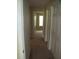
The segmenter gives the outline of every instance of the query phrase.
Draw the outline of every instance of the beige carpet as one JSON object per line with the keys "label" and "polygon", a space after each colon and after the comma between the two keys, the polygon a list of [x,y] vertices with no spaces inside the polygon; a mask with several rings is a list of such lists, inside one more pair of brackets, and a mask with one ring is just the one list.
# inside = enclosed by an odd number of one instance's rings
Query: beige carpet
{"label": "beige carpet", "polygon": [[35,38],[34,36],[34,38],[30,40],[31,53],[30,54],[30,59],[54,59],[52,54],[51,51],[49,51],[47,47],[45,42],[44,41],[42,37],[36,38],[38,37]]}

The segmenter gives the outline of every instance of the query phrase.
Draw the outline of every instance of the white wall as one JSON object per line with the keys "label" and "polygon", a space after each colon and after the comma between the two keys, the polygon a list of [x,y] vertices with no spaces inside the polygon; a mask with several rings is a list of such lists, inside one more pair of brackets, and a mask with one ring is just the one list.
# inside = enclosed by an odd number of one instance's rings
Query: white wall
{"label": "white wall", "polygon": [[[48,10],[49,10],[49,13],[47,25],[46,31],[47,30],[45,35],[48,35],[44,37],[48,38],[46,39],[48,42],[48,49],[52,51],[53,54],[55,59],[61,59],[61,2],[60,4],[58,0],[54,1],[51,5]],[[50,28],[50,29],[49,30],[49,28]]]}
{"label": "white wall", "polygon": [[46,18],[45,23],[46,21],[45,26],[45,42],[49,41],[48,40],[47,37],[47,33],[48,29],[47,31],[48,27],[48,10],[46,10],[46,16],[45,20]]}
{"label": "white wall", "polygon": [[25,45],[26,55],[26,59],[29,59],[30,51],[30,41],[29,43],[30,39],[30,35],[31,29],[30,30],[31,25],[30,18],[30,13],[28,0],[24,0],[23,3],[24,15],[24,33]]}
{"label": "white wall", "polygon": [[51,43],[53,42],[51,42],[52,38],[51,39],[52,35],[51,33],[52,31],[52,23],[50,23],[54,20],[52,20],[53,16],[53,6],[52,8],[49,4],[48,7],[46,9],[46,20],[45,33],[45,41],[49,42],[48,43],[47,46],[50,51],[51,47]]}
{"label": "white wall", "polygon": [[48,5],[46,9],[46,21],[45,25],[46,23],[45,28],[45,41],[49,43],[46,45],[50,46],[49,45],[50,33],[50,20],[51,20],[50,16],[51,18],[50,13],[51,15],[50,10],[50,6]]}
{"label": "white wall", "polygon": [[[20,59],[29,59],[30,51],[29,38],[30,40],[30,19],[29,15],[30,17],[29,12],[29,8],[28,1],[26,0],[18,0],[17,3],[18,3],[17,8],[18,6],[17,10],[18,14],[17,12],[18,19],[17,23],[19,24],[17,25],[18,29],[17,32],[18,30],[18,37],[17,44],[18,42],[17,47],[17,58]],[[24,49],[24,54],[23,52]]]}
{"label": "white wall", "polygon": [[53,20],[54,8],[52,5],[50,8],[50,13],[51,11],[50,15],[51,13],[50,18],[50,27],[49,25],[50,29],[50,31],[49,29],[50,33],[49,31],[50,35],[49,38],[50,36],[49,40],[48,49],[51,50],[52,43],[54,43],[54,41],[52,42],[53,37],[52,39],[53,35],[53,29],[54,25],[53,24]]}
{"label": "white wall", "polygon": [[52,43],[51,46],[52,44],[51,51],[53,52],[55,59],[61,59],[61,4],[57,1],[54,6],[54,10],[53,23],[54,26],[52,31],[53,31],[52,39]]}
{"label": "white wall", "polygon": [[18,35],[17,42],[17,59],[26,59],[25,54],[24,52],[23,54],[23,49],[25,52],[25,48],[24,35],[24,28],[23,19],[24,21],[23,16],[23,0],[17,0],[17,34],[18,32],[17,37]]}
{"label": "white wall", "polygon": [[58,4],[57,10],[56,21],[56,43],[55,48],[55,52],[56,56],[55,54],[56,59],[61,59],[61,4]]}

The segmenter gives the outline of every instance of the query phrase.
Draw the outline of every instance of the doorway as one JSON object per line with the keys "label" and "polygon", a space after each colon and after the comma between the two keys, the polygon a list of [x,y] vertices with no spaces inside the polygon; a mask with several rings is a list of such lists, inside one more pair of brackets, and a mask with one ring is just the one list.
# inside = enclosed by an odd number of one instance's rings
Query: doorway
{"label": "doorway", "polygon": [[43,26],[44,16],[39,14],[35,14],[34,17],[34,30],[37,31],[43,31]]}
{"label": "doorway", "polygon": [[44,24],[43,26],[44,22],[44,16],[43,12],[39,12],[38,10],[38,12],[36,11],[33,15],[33,22],[34,26],[33,24],[34,30],[34,34],[33,35],[40,38],[44,36],[43,34],[43,30]]}

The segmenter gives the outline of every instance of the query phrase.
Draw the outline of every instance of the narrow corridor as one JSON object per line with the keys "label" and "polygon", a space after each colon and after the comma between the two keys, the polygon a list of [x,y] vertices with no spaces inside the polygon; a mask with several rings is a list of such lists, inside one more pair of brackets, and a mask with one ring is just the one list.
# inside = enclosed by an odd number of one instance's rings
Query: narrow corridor
{"label": "narrow corridor", "polygon": [[[18,41],[19,39],[18,44],[18,56],[20,56],[18,59],[61,59],[61,43],[60,45],[61,41],[61,8],[60,10],[61,6],[60,0],[24,0],[22,1],[18,1]],[[20,52],[20,55],[19,54]]]}

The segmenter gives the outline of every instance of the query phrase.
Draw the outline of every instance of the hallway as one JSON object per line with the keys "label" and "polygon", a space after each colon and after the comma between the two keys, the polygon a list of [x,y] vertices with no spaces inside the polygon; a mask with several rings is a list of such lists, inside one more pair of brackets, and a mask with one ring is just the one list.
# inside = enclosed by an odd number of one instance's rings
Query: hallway
{"label": "hallway", "polygon": [[18,41],[19,39],[18,44],[18,56],[19,58],[17,59],[61,59],[61,5],[60,0],[18,0]]}
{"label": "hallway", "polygon": [[[49,51],[45,42],[44,43],[44,38],[43,37],[39,37],[37,38],[36,34],[34,38],[30,40],[30,46],[31,44],[30,48],[31,46],[30,59],[54,59],[52,54],[51,51]],[[41,35],[39,34],[37,33],[37,35]]]}

